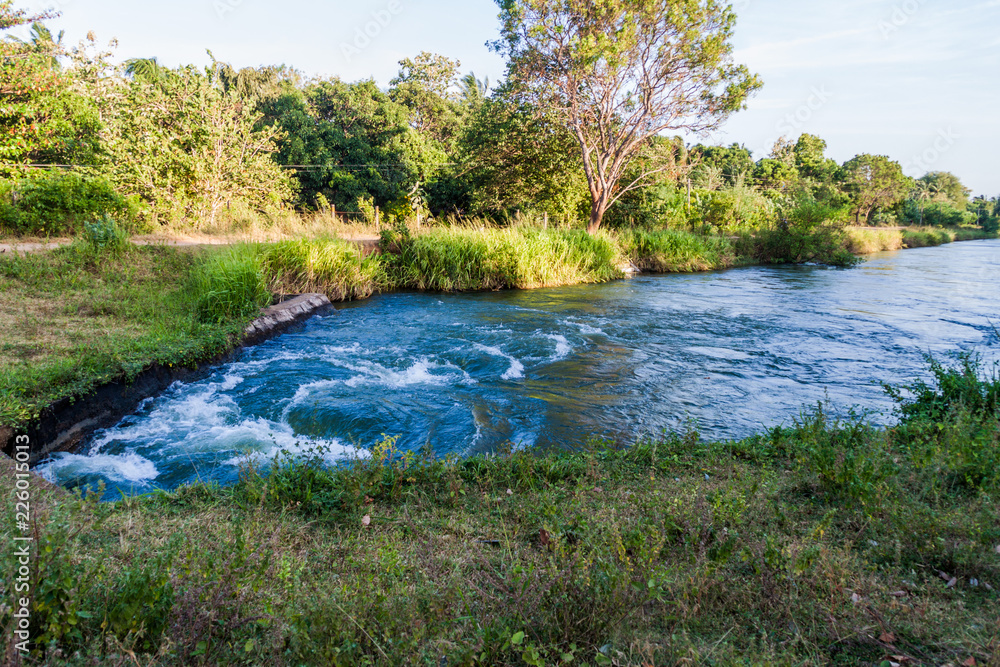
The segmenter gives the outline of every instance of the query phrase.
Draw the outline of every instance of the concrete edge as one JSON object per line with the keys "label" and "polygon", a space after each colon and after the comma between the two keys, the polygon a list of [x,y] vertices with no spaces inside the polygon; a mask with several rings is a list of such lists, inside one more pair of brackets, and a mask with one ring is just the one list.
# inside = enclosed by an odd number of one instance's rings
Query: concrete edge
{"label": "concrete edge", "polygon": [[121,379],[95,387],[85,395],[63,399],[45,408],[39,418],[23,429],[16,430],[8,426],[0,426],[0,452],[12,455],[17,435],[27,435],[30,440],[32,465],[52,453],[73,450],[85,438],[95,431],[113,426],[126,416],[134,412],[141,402],[162,392],[175,382],[196,380],[206,375],[211,368],[230,359],[242,349],[258,344],[277,335],[323,311],[333,309],[330,300],[323,294],[303,294],[265,309],[245,330],[242,339],[229,351],[201,361],[196,367],[170,367],[154,364],[142,371],[131,382]]}

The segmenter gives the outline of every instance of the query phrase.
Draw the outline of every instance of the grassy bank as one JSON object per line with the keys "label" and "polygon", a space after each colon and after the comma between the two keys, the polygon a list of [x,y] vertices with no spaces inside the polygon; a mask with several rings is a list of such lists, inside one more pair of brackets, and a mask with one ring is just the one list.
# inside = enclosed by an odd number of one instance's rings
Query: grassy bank
{"label": "grassy bank", "polygon": [[[845,249],[847,236],[841,230],[821,226],[807,232],[778,230],[737,237],[704,236],[676,230],[603,232],[592,237],[578,230],[543,230],[526,226],[503,228],[433,228],[414,235],[402,228],[383,233],[382,253],[368,254],[356,243],[332,238],[192,249],[132,246],[113,224],[91,226],[73,245],[43,254],[0,258],[0,315],[9,326],[0,348],[0,425],[19,427],[36,418],[41,410],[60,398],[82,395],[101,383],[133,375],[153,364],[189,365],[214,356],[238,343],[241,330],[263,305],[284,295],[315,291],[327,294],[334,301],[357,299],[393,289],[468,290],[547,287],[623,278],[628,264],[653,272],[688,272],[754,264],[817,262],[848,267],[859,260]],[[870,230],[849,230],[850,239],[870,238]]]}
{"label": "grassy bank", "polygon": [[965,360],[953,368],[934,367],[936,381],[899,397],[901,425],[881,431],[856,418],[837,422],[820,406],[795,423],[740,442],[703,442],[694,431],[622,447],[593,441],[572,452],[511,451],[487,458],[444,460],[396,452],[392,438],[373,446],[370,457],[331,470],[315,460],[279,459],[262,472],[247,467],[235,488],[195,487],[107,504],[79,500],[51,504],[37,523],[39,553],[32,570],[35,599],[32,631],[38,659],[54,665],[309,665],[402,664],[457,665],[884,664],[995,664],[1000,647],[997,607],[1000,582],[1000,447],[1000,379]]}
{"label": "grassy bank", "polygon": [[0,321],[4,322],[0,350],[0,424],[17,427],[37,418],[42,409],[61,398],[85,394],[97,384],[133,376],[151,364],[188,365],[226,351],[241,332],[247,317],[205,319],[198,316],[198,293],[192,287],[192,275],[204,259],[201,253],[157,247],[98,248],[82,241],[47,253],[0,258]]}
{"label": "grassy bank", "polygon": [[853,253],[859,255],[910,248],[937,246],[953,242],[976,240],[995,239],[999,235],[974,228],[919,227],[903,229],[885,229],[850,227],[845,230],[848,249]]}

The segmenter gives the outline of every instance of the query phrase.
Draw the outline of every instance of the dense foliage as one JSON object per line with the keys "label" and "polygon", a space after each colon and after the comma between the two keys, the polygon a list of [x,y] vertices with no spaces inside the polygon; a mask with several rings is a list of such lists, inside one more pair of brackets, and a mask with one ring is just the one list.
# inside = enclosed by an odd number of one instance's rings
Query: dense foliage
{"label": "dense foliage", "polygon": [[[502,4],[506,42],[497,45],[511,56],[510,79],[497,87],[462,72],[460,62],[427,52],[400,61],[399,73],[385,90],[370,80],[309,79],[286,66],[237,69],[213,59],[211,67],[166,67],[153,58],[134,58],[117,67],[92,38],[70,50],[43,25],[48,17],[17,10],[10,1],[0,2],[0,31],[32,24],[30,39],[0,39],[0,230],[5,234],[44,236],[79,232],[86,221],[112,214],[130,229],[237,230],[249,222],[263,228],[290,212],[336,212],[372,222],[376,206],[384,223],[482,218],[501,224],[525,217],[569,227],[594,219],[594,153],[581,152],[581,138],[590,141],[585,121],[598,111],[593,105],[576,109],[577,126],[553,97],[561,81],[539,78],[548,44],[538,30],[552,28],[555,41],[574,3],[557,6],[538,0]],[[979,228],[991,234],[1000,226],[998,199],[974,198],[953,173],[932,172],[914,181],[889,158],[862,154],[842,165],[825,156],[826,141],[811,134],[779,140],[768,155],[756,158],[743,146],[686,145],[682,140],[655,133],[632,145],[602,194],[601,221],[609,227],[670,228],[723,236],[836,228],[851,220],[860,225],[907,225]],[[673,35],[698,64],[697,85],[704,87],[705,123],[730,115],[760,82],[729,60],[732,16],[715,3],[666,13],[654,3],[613,3],[576,25],[570,65],[578,68],[572,76],[595,91],[614,84],[600,74],[629,61],[654,34]],[[631,17],[613,40],[586,37],[619,15]],[[627,105],[628,90],[609,97]],[[514,39],[527,29],[533,45]],[[725,80],[736,88],[720,92]]]}

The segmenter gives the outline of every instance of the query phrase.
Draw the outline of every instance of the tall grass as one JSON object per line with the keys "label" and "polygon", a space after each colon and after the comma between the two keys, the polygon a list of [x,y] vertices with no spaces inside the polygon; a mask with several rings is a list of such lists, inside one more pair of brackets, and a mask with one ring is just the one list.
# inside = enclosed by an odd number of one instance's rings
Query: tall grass
{"label": "tall grass", "polygon": [[701,271],[731,267],[739,262],[732,243],[728,238],[698,235],[678,230],[663,230],[653,231],[636,229],[622,232],[616,237],[623,253],[640,270],[660,273]]}
{"label": "tall grass", "polygon": [[847,247],[853,253],[861,255],[907,248],[932,247],[954,242],[996,238],[998,236],[980,229],[961,227],[952,228],[932,227],[914,227],[901,230],[895,229],[879,229],[850,227],[845,230],[848,243]]}
{"label": "tall grass", "polygon": [[905,230],[903,233],[903,243],[905,248],[931,247],[938,246],[952,242],[956,239],[956,234],[950,230],[940,229],[927,229],[923,230]]}
{"label": "tall grass", "polygon": [[374,292],[386,289],[389,285],[384,263],[379,257],[366,257],[361,247],[354,243],[336,239],[318,241],[295,240],[260,246],[258,252],[272,291],[278,293],[324,292],[332,301],[351,300],[371,296]]}
{"label": "tall grass", "polygon": [[255,247],[246,245],[235,245],[221,252],[212,254],[192,273],[192,289],[198,295],[197,310],[200,320],[218,322],[249,317],[273,300],[262,267],[258,251]]}
{"label": "tall grass", "polygon": [[551,231],[520,227],[497,229],[443,228],[416,236],[400,244],[398,256],[389,259],[393,281],[398,287],[447,291],[514,288],[531,288],[589,282],[602,282],[623,276],[621,266],[623,259],[620,249],[612,236],[603,232],[592,237],[581,230]]}
{"label": "tall grass", "polygon": [[848,248],[851,252],[860,255],[871,254],[884,251],[898,250],[903,247],[903,234],[900,230],[878,229],[873,229],[850,227],[845,229]]}

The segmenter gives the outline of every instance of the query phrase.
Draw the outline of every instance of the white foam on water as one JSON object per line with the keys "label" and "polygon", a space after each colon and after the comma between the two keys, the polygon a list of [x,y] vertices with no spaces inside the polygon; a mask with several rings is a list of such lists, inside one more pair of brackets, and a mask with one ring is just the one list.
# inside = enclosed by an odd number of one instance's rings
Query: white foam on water
{"label": "white foam on water", "polygon": [[319,391],[343,383],[339,380],[322,380],[305,384],[297,388],[296,392],[284,409],[282,413],[282,419],[286,421],[292,409],[306,402],[306,400]]}
{"label": "white foam on water", "polygon": [[360,374],[346,380],[345,385],[352,387],[378,385],[396,389],[419,385],[444,386],[454,383],[454,373],[436,374],[431,371],[440,370],[458,371],[463,375],[462,382],[471,381],[471,377],[459,368],[449,363],[438,363],[424,357],[414,361],[411,366],[402,370],[388,368],[376,362],[365,360],[358,360],[355,364],[342,361],[333,362],[337,365]]}
{"label": "white foam on water", "polygon": [[492,356],[505,359],[510,362],[510,367],[501,376],[502,379],[509,380],[524,378],[524,366],[519,360],[496,347],[475,343],[474,345],[475,349],[486,353]]}
{"label": "white foam on water", "polygon": [[245,381],[245,377],[241,375],[231,374],[225,374],[223,380],[223,382],[218,385],[218,389],[222,391],[230,391]]}
{"label": "white foam on water", "polygon": [[332,464],[348,458],[366,458],[370,455],[366,450],[362,450],[344,444],[338,439],[323,439],[297,435],[289,425],[284,423],[277,423],[261,418],[253,420],[247,420],[234,427],[213,429],[210,435],[215,437],[217,442],[226,444],[223,450],[242,449],[242,453],[222,462],[227,465],[238,466],[248,461],[259,463],[274,459],[279,453],[286,452],[294,455],[311,454],[319,454],[323,459]]}
{"label": "white foam on water", "polygon": [[[216,424],[224,424],[229,416],[238,416],[239,410],[232,398],[218,393],[221,385],[212,383],[205,387],[193,392],[193,387],[176,386],[149,415],[139,420],[129,419],[129,425],[121,425],[98,432],[89,451],[90,456],[99,455],[105,448],[118,442],[153,444],[160,442],[166,443],[175,441],[180,433],[198,431]],[[184,395],[184,389],[192,392]]]}
{"label": "white foam on water", "polygon": [[557,334],[545,334],[544,336],[555,342],[556,346],[554,355],[551,357],[550,362],[557,362],[565,359],[572,353],[573,349],[569,342],[564,336]]}
{"label": "white foam on water", "polygon": [[[241,376],[225,375],[222,381],[198,385],[173,385],[170,392],[157,400],[149,414],[130,418],[118,426],[98,432],[88,452],[79,454],[58,454],[38,468],[41,473],[53,483],[65,483],[86,475],[99,475],[111,482],[150,482],[177,464],[186,467],[195,459],[208,455],[221,455],[219,463],[237,466],[248,459],[260,461],[272,458],[282,451],[298,454],[318,452],[331,463],[352,456],[365,456],[366,452],[359,452],[336,439],[329,440],[298,435],[286,421],[277,422],[261,417],[242,418],[239,407],[231,397],[219,392],[235,388],[244,380]],[[295,395],[300,399],[308,394],[311,386],[305,385]],[[147,456],[153,456],[160,466],[138,453],[137,449]],[[324,383],[312,383],[311,390]]]}
{"label": "white foam on water", "polygon": [[127,452],[119,455],[106,454],[86,455],[63,453],[56,454],[48,461],[43,463],[33,470],[54,484],[60,484],[90,474],[97,474],[112,482],[128,482],[139,483],[154,480],[160,473],[153,462],[134,452]]}
{"label": "white foam on water", "polygon": [[562,320],[562,323],[568,325],[577,327],[583,335],[606,335],[603,330],[585,323],[567,319],[568,320]]}

